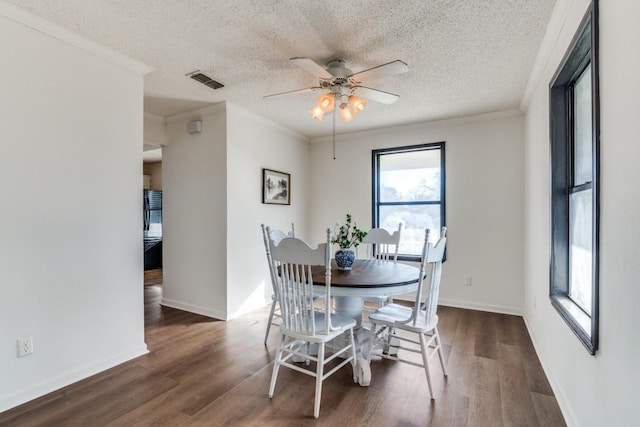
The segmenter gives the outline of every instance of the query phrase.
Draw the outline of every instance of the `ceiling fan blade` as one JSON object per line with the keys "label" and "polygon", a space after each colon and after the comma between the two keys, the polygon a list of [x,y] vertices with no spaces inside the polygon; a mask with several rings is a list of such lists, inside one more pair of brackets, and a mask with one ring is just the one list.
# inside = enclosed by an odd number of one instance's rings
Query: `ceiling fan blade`
{"label": "ceiling fan blade", "polygon": [[384,77],[400,74],[409,71],[409,68],[407,64],[400,60],[396,60],[376,67],[353,74],[348,78],[358,83],[366,82]]}
{"label": "ceiling fan blade", "polygon": [[310,87],[308,88],[300,89],[274,94],[263,96],[263,99],[269,99],[277,97],[289,95],[294,94],[299,94],[311,92],[322,89],[321,87]]}
{"label": "ceiling fan blade", "polygon": [[354,86],[354,94],[360,97],[364,98],[381,103],[385,104],[389,104],[393,103],[399,99],[399,95],[394,94],[366,87],[360,86]]}
{"label": "ceiling fan blade", "polygon": [[296,57],[294,58],[290,58],[290,62],[291,61],[306,71],[321,78],[326,79],[332,79],[333,77],[326,69],[311,59],[303,57]]}

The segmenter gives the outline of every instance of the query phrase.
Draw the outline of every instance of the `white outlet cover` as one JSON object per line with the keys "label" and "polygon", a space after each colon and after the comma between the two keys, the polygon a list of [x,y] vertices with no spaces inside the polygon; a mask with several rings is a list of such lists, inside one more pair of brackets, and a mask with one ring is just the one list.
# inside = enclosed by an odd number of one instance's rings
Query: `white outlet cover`
{"label": "white outlet cover", "polygon": [[18,352],[18,357],[23,357],[29,355],[33,353],[33,338],[31,337],[26,337],[17,340]]}

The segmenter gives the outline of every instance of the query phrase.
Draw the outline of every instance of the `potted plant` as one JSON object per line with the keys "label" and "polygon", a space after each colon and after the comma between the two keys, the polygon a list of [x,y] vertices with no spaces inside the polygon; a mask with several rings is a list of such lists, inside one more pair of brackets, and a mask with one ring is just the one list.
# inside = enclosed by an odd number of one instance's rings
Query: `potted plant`
{"label": "potted plant", "polygon": [[352,217],[350,214],[346,214],[346,223],[342,225],[336,224],[336,228],[334,230],[334,235],[331,242],[339,245],[340,250],[336,251],[335,256],[336,264],[340,270],[351,270],[355,259],[355,252],[350,248],[354,247],[357,248],[367,234],[367,232],[361,230],[357,227],[356,223],[352,221]]}

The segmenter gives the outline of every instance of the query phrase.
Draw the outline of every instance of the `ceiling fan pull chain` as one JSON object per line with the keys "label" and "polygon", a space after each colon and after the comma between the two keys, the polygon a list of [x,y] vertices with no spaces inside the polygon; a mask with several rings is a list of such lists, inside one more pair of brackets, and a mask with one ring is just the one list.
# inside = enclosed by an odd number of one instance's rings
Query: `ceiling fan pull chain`
{"label": "ceiling fan pull chain", "polygon": [[332,143],[333,151],[333,157],[334,161],[336,159],[335,150],[335,137],[336,119],[336,115],[338,115],[334,112],[332,119],[333,119],[333,130],[332,134],[333,138],[333,145]]}

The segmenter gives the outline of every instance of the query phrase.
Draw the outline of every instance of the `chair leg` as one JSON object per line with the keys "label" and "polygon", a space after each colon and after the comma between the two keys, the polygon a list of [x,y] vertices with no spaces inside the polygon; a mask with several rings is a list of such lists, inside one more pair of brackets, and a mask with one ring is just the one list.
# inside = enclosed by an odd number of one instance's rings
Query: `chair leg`
{"label": "chair leg", "polygon": [[432,386],[429,366],[428,347],[426,343],[425,337],[423,333],[418,333],[420,340],[420,344],[425,373],[426,373],[429,391],[430,392],[431,400],[435,400]]}
{"label": "chair leg", "polygon": [[354,383],[357,383],[357,357],[354,338],[353,329],[349,329],[349,334],[351,349],[352,362],[351,362],[353,370],[353,377]]}
{"label": "chair leg", "polygon": [[391,341],[392,336],[393,338],[394,332],[394,328],[388,325],[388,329],[386,337],[386,342],[383,348],[383,353],[389,355],[391,355],[391,346],[390,348]]}
{"label": "chair leg", "polygon": [[286,335],[282,334],[280,344],[276,356],[273,369],[269,392],[269,398],[272,398],[274,393],[276,383],[280,365],[280,362],[282,358],[285,344],[285,336]]}
{"label": "chair leg", "polygon": [[321,396],[323,376],[324,366],[325,343],[323,342],[319,344],[318,352],[318,356],[316,376],[316,385],[314,407],[314,418],[319,418]]}
{"label": "chair leg", "polygon": [[446,378],[447,374],[446,367],[445,367],[443,351],[440,338],[439,332],[437,326],[434,331],[435,335],[435,341],[437,345],[437,349],[439,358],[443,372],[443,373]]}
{"label": "chair leg", "polygon": [[371,325],[371,336],[369,342],[369,350],[367,356],[367,362],[371,362],[371,358],[375,345],[376,324],[372,322]]}
{"label": "chair leg", "polygon": [[272,324],[276,306],[276,300],[274,299],[272,303],[272,304],[268,321],[265,335],[264,344],[266,345]]}

